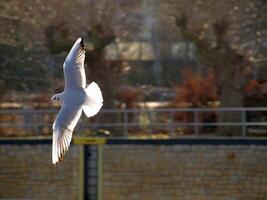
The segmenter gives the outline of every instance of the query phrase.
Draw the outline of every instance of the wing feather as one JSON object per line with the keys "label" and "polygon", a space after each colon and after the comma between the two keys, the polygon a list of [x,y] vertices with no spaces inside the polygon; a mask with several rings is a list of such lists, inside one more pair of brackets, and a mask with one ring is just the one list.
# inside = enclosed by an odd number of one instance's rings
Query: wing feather
{"label": "wing feather", "polygon": [[80,105],[63,105],[55,121],[53,129],[53,133],[52,152],[52,163],[55,164],[62,160],[64,155],[68,150],[71,140],[73,131],[81,115],[82,111],[82,109]]}
{"label": "wing feather", "polygon": [[65,88],[66,90],[71,89],[85,88],[86,86],[86,79],[84,67],[85,54],[85,50],[83,40],[82,38],[78,38],[74,44],[67,57],[65,61],[63,66],[64,70],[65,82]]}

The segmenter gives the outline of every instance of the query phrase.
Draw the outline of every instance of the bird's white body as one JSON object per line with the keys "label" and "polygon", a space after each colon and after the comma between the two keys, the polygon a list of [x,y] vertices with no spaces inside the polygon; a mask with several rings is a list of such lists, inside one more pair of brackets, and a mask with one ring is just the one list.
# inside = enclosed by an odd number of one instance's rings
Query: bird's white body
{"label": "bird's white body", "polygon": [[94,115],[99,111],[103,104],[103,100],[101,91],[96,83],[92,82],[87,88],[86,85],[86,79],[84,67],[85,51],[82,37],[76,40],[65,61],[63,66],[65,79],[65,88],[63,92],[55,95],[50,100],[58,100],[62,105],[59,113],[53,125],[53,132],[52,155],[52,163],[55,164],[61,160],[68,149],[71,141],[73,131],[81,115],[83,110],[87,117],[90,117]]}

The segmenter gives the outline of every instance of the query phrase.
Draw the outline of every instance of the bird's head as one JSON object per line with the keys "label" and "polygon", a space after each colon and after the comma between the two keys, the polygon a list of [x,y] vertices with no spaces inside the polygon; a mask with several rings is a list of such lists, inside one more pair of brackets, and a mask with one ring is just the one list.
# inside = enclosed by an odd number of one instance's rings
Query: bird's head
{"label": "bird's head", "polygon": [[50,100],[53,102],[61,102],[62,100],[61,94],[56,94],[52,96]]}

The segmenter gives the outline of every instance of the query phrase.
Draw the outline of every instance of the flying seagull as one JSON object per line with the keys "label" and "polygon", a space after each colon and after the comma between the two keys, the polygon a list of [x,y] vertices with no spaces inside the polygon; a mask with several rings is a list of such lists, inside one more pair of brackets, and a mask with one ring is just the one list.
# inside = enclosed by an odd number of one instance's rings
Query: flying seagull
{"label": "flying seagull", "polygon": [[81,115],[83,110],[86,116],[89,117],[93,116],[98,113],[103,104],[103,100],[101,91],[97,84],[93,82],[88,86],[86,88],[86,77],[84,68],[85,52],[85,48],[84,41],[82,37],[77,39],[66,58],[66,59],[63,65],[65,81],[65,88],[63,92],[56,94],[52,96],[51,101],[57,101],[61,104],[61,108],[59,112],[53,125],[53,131],[52,154],[52,163],[55,164],[62,160],[64,155],[68,149],[71,141],[73,131]]}

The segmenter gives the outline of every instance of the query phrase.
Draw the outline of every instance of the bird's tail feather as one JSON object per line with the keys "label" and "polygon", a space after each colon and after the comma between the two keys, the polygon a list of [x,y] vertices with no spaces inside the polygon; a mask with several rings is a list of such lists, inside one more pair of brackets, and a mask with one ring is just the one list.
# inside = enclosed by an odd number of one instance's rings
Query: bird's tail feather
{"label": "bird's tail feather", "polygon": [[92,82],[86,89],[86,96],[87,94],[86,100],[83,106],[83,110],[87,117],[89,117],[93,116],[98,113],[98,112],[101,108],[103,104],[103,100],[102,93],[98,85],[94,82]]}

